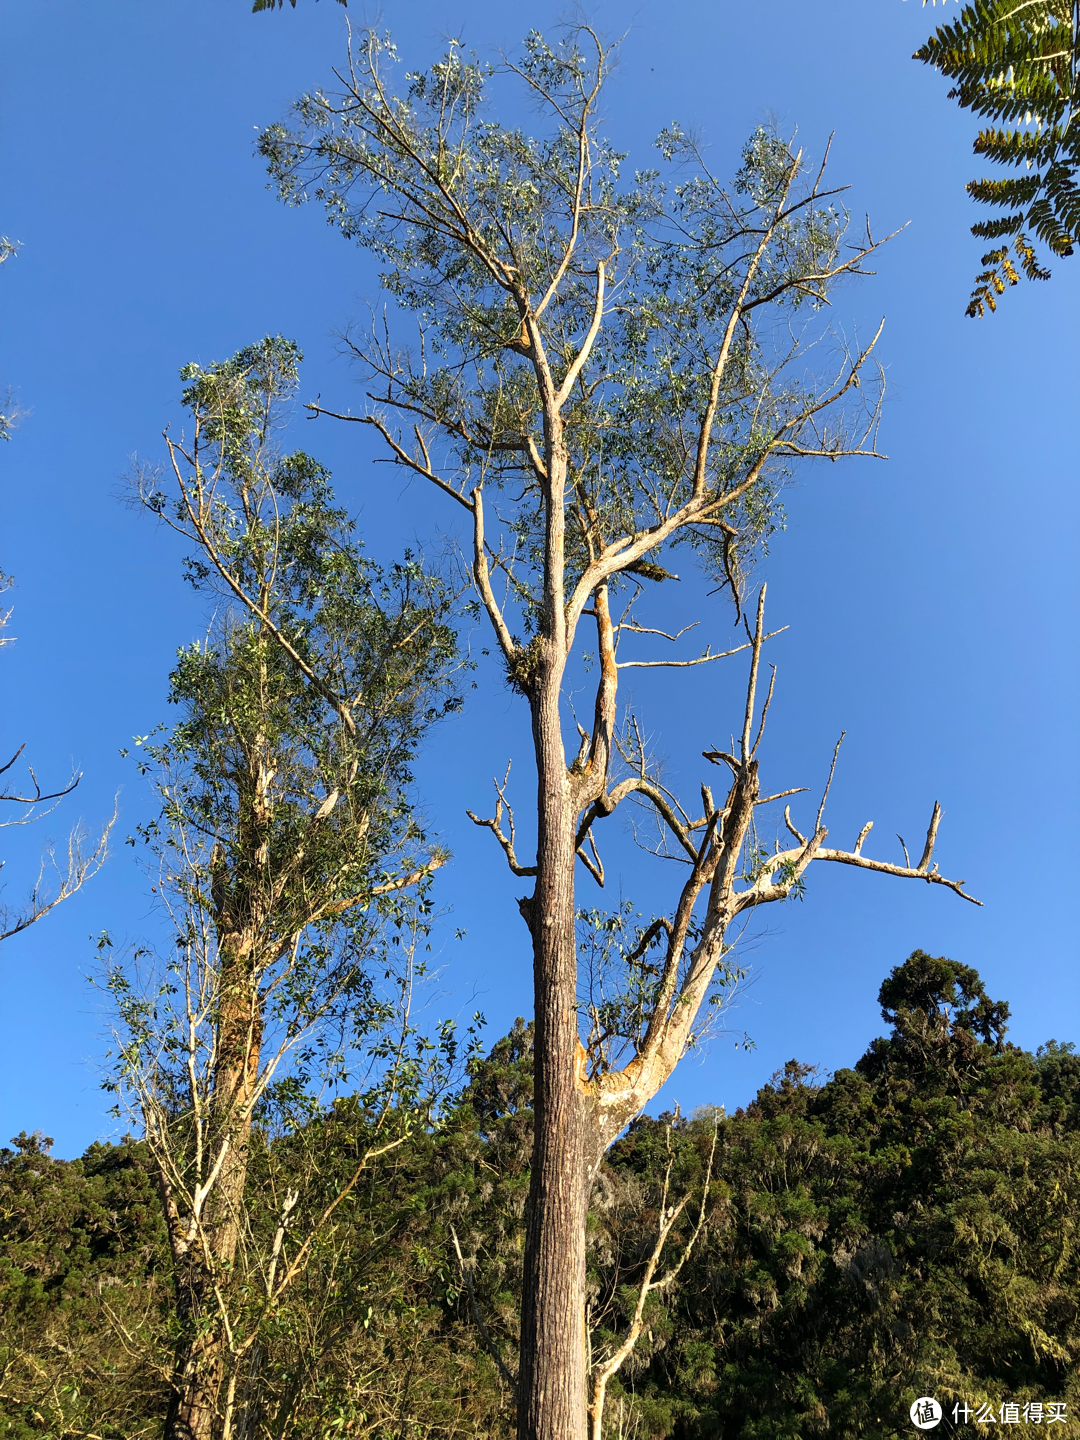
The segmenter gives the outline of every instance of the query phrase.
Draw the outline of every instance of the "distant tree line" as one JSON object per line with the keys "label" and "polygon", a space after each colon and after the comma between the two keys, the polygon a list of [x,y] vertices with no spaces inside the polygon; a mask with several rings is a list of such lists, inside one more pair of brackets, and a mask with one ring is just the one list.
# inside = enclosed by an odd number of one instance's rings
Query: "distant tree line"
{"label": "distant tree line", "polygon": [[[609,1152],[591,1193],[588,1224],[588,1316],[593,1360],[610,1352],[627,1332],[664,1215],[688,1198],[669,1234],[663,1265],[680,1255],[702,1209],[705,1223],[673,1289],[648,1298],[640,1341],[609,1389],[604,1434],[641,1437],[881,1437],[911,1434],[907,1410],[915,1395],[935,1394],[945,1407],[1064,1402],[1067,1422],[1049,1434],[1075,1435],[1080,1388],[1080,1054],[1052,1041],[1033,1055],[1006,1040],[1007,1006],[989,999],[974,969],[917,952],[886,979],[879,996],[891,1032],[830,1079],[793,1060],[742,1110],[639,1118]],[[233,1425],[237,1436],[504,1437],[514,1433],[512,1395],[503,1374],[517,1341],[525,1211],[532,1143],[532,1027],[521,1022],[472,1071],[437,1123],[418,1131],[348,1194],[339,1223],[246,1358]],[[147,1142],[96,1144],[73,1163],[50,1158],[48,1139],[22,1134],[0,1156],[0,1437],[157,1434],[169,1397],[176,1324],[169,1248]],[[319,1183],[328,1197],[345,1183],[371,1139],[372,1118],[356,1100],[341,1099],[277,1141],[256,1124],[247,1185],[258,1192],[271,1172],[310,1184],[310,1154],[320,1155]]]}

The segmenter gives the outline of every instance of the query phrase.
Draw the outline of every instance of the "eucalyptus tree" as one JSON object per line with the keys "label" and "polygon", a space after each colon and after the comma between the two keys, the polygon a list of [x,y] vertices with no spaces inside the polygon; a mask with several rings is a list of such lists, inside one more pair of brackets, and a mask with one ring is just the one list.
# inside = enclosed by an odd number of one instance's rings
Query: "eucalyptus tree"
{"label": "eucalyptus tree", "polygon": [[1040,261],[1035,245],[1041,244],[1055,258],[1071,256],[1080,240],[1080,126],[1080,4],[1075,0],[979,0],[966,6],[955,21],[941,26],[914,55],[955,82],[949,96],[987,121],[974,141],[974,153],[1018,173],[1010,178],[985,178],[968,182],[967,191],[974,200],[1000,212],[970,227],[977,237],[1006,242],[985,253],[966,312],[971,318],[996,310],[998,297],[1018,282],[1018,266],[1028,279],[1048,279],[1050,272]]}
{"label": "eucalyptus tree", "polygon": [[[183,439],[166,436],[169,466],[139,473],[137,495],[145,507],[193,543],[186,574],[217,606],[206,638],[180,651],[169,694],[181,717],[166,735],[141,739],[142,767],[156,772],[161,814],[143,832],[161,864],[157,887],[176,937],[171,954],[106,964],[121,1020],[115,1087],[134,1101],[159,1176],[175,1278],[177,1353],[167,1437],[228,1436],[258,1367],[259,1341],[368,1166],[407,1135],[426,1058],[409,1018],[411,972],[423,924],[423,886],[445,856],[427,840],[410,801],[410,761],[428,728],[454,703],[455,645],[445,588],[412,559],[384,573],[363,555],[318,463],[302,452],[280,454],[275,433],[297,384],[297,347],[270,337],[224,363],[181,371],[191,428]],[[295,1154],[283,1180],[273,1139],[319,1115],[319,1087],[347,1080],[361,1089],[363,1117],[351,1172],[331,1193],[298,1177]]]}
{"label": "eucalyptus tree", "polygon": [[[726,775],[719,795],[703,784],[699,801],[681,803],[661,783],[633,717],[619,711],[619,674],[629,666],[709,664],[731,650],[674,659],[628,658],[626,646],[660,641],[661,626],[641,622],[649,586],[665,583],[680,552],[741,602],[747,561],[778,522],[778,491],[787,468],[806,459],[874,455],[881,377],[872,360],[876,336],[850,349],[834,337],[832,373],[814,375],[811,348],[827,332],[821,315],[838,280],[863,273],[879,243],[869,231],[851,241],[839,195],[801,153],[762,128],[751,135],[733,186],[720,184],[689,135],[672,125],[657,142],[674,182],[651,171],[623,181],[620,155],[598,130],[597,113],[612,57],[589,27],[579,26],[554,45],[532,33],[519,60],[486,67],[452,44],[440,62],[394,89],[390,40],[368,32],[350,55],[337,90],[303,96],[292,121],[266,129],[260,147],[286,202],[319,199],[343,234],[375,254],[396,309],[413,315],[414,348],[392,334],[389,314],[350,342],[369,379],[367,405],[358,413],[309,408],[371,427],[396,465],[425,481],[464,522],[478,606],[492,629],[509,684],[528,701],[537,774],[535,858],[520,855],[505,781],[493,815],[472,817],[491,830],[514,874],[533,883],[519,903],[534,955],[536,1109],[517,1384],[520,1436],[580,1440],[586,1435],[585,1234],[589,1191],[605,1150],[671,1074],[707,1011],[706,998],[728,980],[729,929],[738,916],[801,891],[811,861],[831,861],[962,889],[931,865],[940,812],[935,808],[921,859],[894,865],[862,854],[866,829],[850,851],[828,846],[823,800],[810,824],[772,851],[759,844],[753,816],[770,800],[759,781],[759,747],[772,686],[762,704],[763,590],[746,636],[750,679],[732,747],[706,752]],[[603,949],[621,972],[617,1003],[580,1007],[575,866],[604,884],[597,832],[629,800],[651,807],[665,845],[687,865],[669,911]],[[537,136],[498,122],[484,107],[496,71],[516,83],[541,117]],[[573,729],[568,667],[584,648],[598,670],[591,722]]]}

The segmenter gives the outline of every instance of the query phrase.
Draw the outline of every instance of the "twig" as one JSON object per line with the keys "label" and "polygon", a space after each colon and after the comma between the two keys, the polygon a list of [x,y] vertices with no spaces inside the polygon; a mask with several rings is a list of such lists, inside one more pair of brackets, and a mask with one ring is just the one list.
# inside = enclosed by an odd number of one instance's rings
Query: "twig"
{"label": "twig", "polygon": [[815,823],[815,829],[821,826],[823,816],[828,796],[834,776],[838,756],[840,748],[846,735],[846,731],[842,731],[841,735],[836,743],[833,755],[828,778],[819,806]]}

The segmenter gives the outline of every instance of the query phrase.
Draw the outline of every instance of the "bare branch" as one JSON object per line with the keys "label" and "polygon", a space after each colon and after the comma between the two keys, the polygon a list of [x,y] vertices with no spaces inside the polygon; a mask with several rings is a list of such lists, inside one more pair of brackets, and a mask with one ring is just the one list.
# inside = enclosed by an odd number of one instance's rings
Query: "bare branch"
{"label": "bare branch", "polygon": [[918,871],[926,871],[932,857],[941,816],[943,812],[939,802],[935,802],[925,841],[924,849],[917,867]]}
{"label": "bare branch", "polygon": [[[380,896],[397,892],[410,887],[442,867],[446,859],[441,856],[435,856],[423,865],[405,874],[372,888],[368,893],[372,896]],[[340,909],[345,909],[350,902],[339,902]],[[330,907],[330,913],[337,913],[337,907]]]}
{"label": "bare branch", "polygon": [[[493,779],[498,798],[494,817],[485,819],[479,817],[469,810],[466,811],[467,817],[477,826],[490,829],[503,849],[512,873],[518,876],[536,876],[537,866],[522,866],[517,858],[514,847],[515,833],[513,810],[505,798],[505,792],[509,777],[511,767],[509,763],[502,784]],[[509,835],[504,834],[501,825],[504,808],[507,815],[509,827]]]}
{"label": "bare branch", "polygon": [[575,852],[582,861],[598,885],[603,889],[604,883],[604,868],[596,846],[595,839],[590,828],[587,835],[588,844],[591,851],[591,856],[579,845]]}
{"label": "bare branch", "polygon": [[[72,792],[78,786],[82,777],[81,772],[74,775],[67,785],[57,792],[42,793],[33,766],[27,766],[34,789],[32,796],[14,792],[0,792],[0,801],[31,806],[61,799]],[[25,749],[25,741],[6,763],[0,767],[0,775],[6,773],[17,761]]]}
{"label": "bare branch", "polygon": [[943,885],[970,903],[980,906],[984,903],[963,890],[964,880],[951,880],[938,873],[937,865],[928,869],[924,864],[914,867],[909,864],[902,866],[871,860],[854,851],[846,852],[823,848],[818,852],[817,859],[852,865],[857,867],[903,878],[920,879],[932,884]]}
{"label": "bare branch", "polygon": [[554,399],[555,407],[560,409],[565,402],[592,349],[603,320],[606,272],[604,260],[600,259],[597,264],[594,309],[587,333]]}
{"label": "bare branch", "polygon": [[759,593],[755,628],[752,643],[752,661],[746,696],[746,701],[740,751],[743,763],[751,758],[753,750],[750,739],[753,720],[758,671],[763,640],[763,621],[766,591],[767,587],[763,584]]}
{"label": "bare branch", "polygon": [[729,752],[720,750],[702,751],[702,757],[717,765],[722,761],[729,766],[732,771],[737,773],[741,769],[740,762]]}
{"label": "bare branch", "polygon": [[[613,788],[603,799],[604,810],[595,805],[587,818],[589,825],[597,814],[606,815],[612,813],[619,803],[629,795],[635,793],[640,794],[650,802],[679,841],[691,859],[697,859],[698,850],[689,836],[687,827],[679,817],[669,796],[654,782],[643,776],[637,775],[626,779]],[[583,831],[579,829],[579,835],[583,837]]]}
{"label": "bare branch", "polygon": [[[768,713],[773,697],[776,678],[776,668],[774,664],[770,668],[771,672],[768,690],[765,702],[763,706],[756,736],[750,753],[752,758],[756,754],[765,729]],[[771,638],[766,635],[766,639]]]}
{"label": "bare branch", "polygon": [[[825,847],[823,841],[827,832],[821,827],[809,838],[802,836],[791,820],[789,808],[785,807],[785,821],[790,832],[800,843],[800,850],[788,850],[770,856],[755,884],[738,895],[741,906],[785,898],[791,892],[792,884],[811,859],[846,864],[900,878],[922,880],[929,884],[943,885],[968,902],[981,906],[982,902],[964,891],[965,880],[952,880],[940,874],[936,864],[930,865],[942,813],[940,805],[935,802],[923,854],[917,866],[912,866],[905,849],[905,865],[869,859],[861,853],[863,844],[874,823],[869,821],[860,832],[853,850],[845,851]],[[816,848],[804,863],[808,848],[816,844]],[[774,880],[777,870],[784,878],[780,881]]]}
{"label": "bare branch", "polygon": [[747,642],[739,646],[724,652],[713,653],[709,648],[699,657],[688,660],[632,661],[618,662],[617,669],[636,668],[682,668],[694,666],[734,655],[746,649],[750,648],[751,642]]}
{"label": "bare branch", "polygon": [[411,469],[454,499],[466,509],[472,511],[473,505],[469,498],[437,475],[431,467],[427,449],[418,429],[414,429],[420,444],[422,455],[421,459],[410,456],[394,437],[388,427],[377,415],[355,415],[330,411],[311,401],[304,406],[312,413],[312,417],[323,415],[331,418],[369,425],[377,430],[393,453],[395,462]]}
{"label": "bare branch", "polygon": [[755,807],[776,801],[787,796],[799,793],[804,793],[808,791],[809,787],[796,787],[760,798],[755,801]]}
{"label": "bare branch", "polygon": [[486,611],[492,624],[505,659],[509,664],[517,656],[519,648],[514,642],[492,589],[485,545],[484,517],[481,487],[477,486],[472,493],[471,507],[474,519],[473,576]]}
{"label": "bare branch", "polygon": [[[68,838],[66,866],[62,872],[58,866],[52,848],[47,848],[38,876],[26,905],[19,912],[0,906],[0,943],[28,928],[74,894],[103,867],[108,855],[108,840],[119,813],[117,800],[112,816],[90,850],[85,850],[86,832],[81,825],[75,827]],[[48,899],[41,890],[46,869],[51,869],[57,877],[58,887],[55,895]]]}
{"label": "bare branch", "polygon": [[819,806],[815,823],[815,828],[820,828],[822,821],[828,796],[833,780],[839,751],[847,732],[843,730],[834,749],[828,777]]}

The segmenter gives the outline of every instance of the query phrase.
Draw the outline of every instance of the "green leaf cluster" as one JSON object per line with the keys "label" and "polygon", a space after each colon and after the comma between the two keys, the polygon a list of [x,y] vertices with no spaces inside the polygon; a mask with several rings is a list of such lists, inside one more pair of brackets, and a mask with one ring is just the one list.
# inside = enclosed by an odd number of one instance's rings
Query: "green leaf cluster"
{"label": "green leaf cluster", "polygon": [[346,512],[335,506],[327,470],[304,452],[280,453],[275,440],[298,384],[299,350],[281,337],[268,337],[218,365],[185,367],[183,401],[195,426],[190,453],[173,450],[191,463],[180,493],[170,493],[154,471],[140,477],[142,502],[198,545],[184,562],[187,580],[216,603],[206,638],[180,650],[168,694],[181,716],[164,738],[140,738],[136,743],[157,775],[162,812],[140,833],[162,857],[169,884],[187,907],[179,938],[188,947],[202,934],[248,933],[262,964],[278,964],[300,936],[311,953],[293,952],[288,984],[266,986],[278,1009],[300,1024],[342,977],[339,965],[314,986],[312,968],[325,967],[330,932],[349,953],[342,962],[353,971],[391,904],[377,893],[433,855],[412,805],[410,764],[430,726],[460,705],[451,592],[412,555],[384,568],[365,556]]}
{"label": "green leaf cluster", "polygon": [[966,313],[974,318],[994,309],[1007,286],[1018,284],[1018,266],[1029,279],[1049,279],[1049,270],[1038,261],[1034,240],[1056,257],[1069,257],[1080,239],[1080,130],[1076,121],[1080,99],[1080,9],[1074,0],[973,0],[955,22],[941,26],[914,55],[955,82],[949,96],[988,122],[977,135],[974,152],[1019,174],[1012,178],[972,180],[966,188],[973,199],[1000,212],[972,226],[972,234],[988,239],[1011,239],[983,255],[984,271],[978,275]]}
{"label": "green leaf cluster", "polygon": [[676,1436],[790,1437],[831,1436],[892,1440],[910,1433],[907,1408],[918,1395],[936,1395],[950,1417],[953,1404],[1064,1400],[1071,1418],[1061,1434],[1076,1434],[1080,1417],[1080,1055],[1053,1041],[1033,1056],[1006,1042],[1007,1005],[989,999],[974,969],[917,952],[883,984],[879,997],[892,1034],[873,1043],[858,1064],[827,1079],[792,1060],[747,1108],[721,1123],[720,1192],[707,1241],[691,1256],[672,1313],[669,1339],[634,1386],[670,1406]]}
{"label": "green leaf cluster", "polygon": [[126,1138],[118,1144],[96,1143],[79,1159],[68,1163],[51,1157],[51,1138],[23,1132],[0,1152],[0,1436],[8,1440],[96,1431],[135,1437],[156,1435],[167,1402],[164,1365],[168,1358],[164,1342],[170,1288],[163,1222],[151,1163],[142,1143]]}

